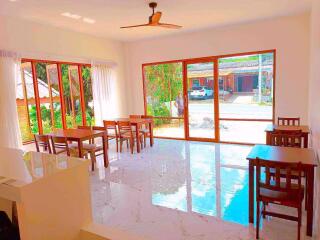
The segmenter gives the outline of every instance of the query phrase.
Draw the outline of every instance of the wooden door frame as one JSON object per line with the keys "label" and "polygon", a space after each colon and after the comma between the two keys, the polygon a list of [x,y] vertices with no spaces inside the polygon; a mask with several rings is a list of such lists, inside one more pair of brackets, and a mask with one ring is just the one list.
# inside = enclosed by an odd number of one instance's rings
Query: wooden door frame
{"label": "wooden door frame", "polygon": [[[219,102],[219,97],[217,93],[218,89],[218,70],[217,72],[218,67],[217,62],[218,64],[218,59],[213,57],[208,57],[210,58],[205,58],[185,60],[183,62],[183,80],[184,102],[184,111],[185,133],[185,139],[189,141],[198,141],[213,142],[217,142],[220,140],[219,137]],[[215,135],[212,138],[190,137],[189,120],[189,108],[188,85],[188,81],[187,66],[190,64],[196,64],[198,63],[212,63],[213,65],[213,72],[212,72],[214,87],[213,86],[214,94],[213,102],[214,122]]]}

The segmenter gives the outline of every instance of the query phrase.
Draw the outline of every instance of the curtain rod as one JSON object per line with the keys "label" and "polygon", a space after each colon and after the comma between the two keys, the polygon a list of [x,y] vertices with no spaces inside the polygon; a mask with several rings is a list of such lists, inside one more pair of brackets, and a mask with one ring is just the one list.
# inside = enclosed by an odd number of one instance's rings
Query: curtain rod
{"label": "curtain rod", "polygon": [[23,52],[18,55],[25,59],[44,60],[52,61],[71,62],[75,62],[85,64],[93,64],[91,63],[98,64],[106,64],[112,66],[117,66],[116,62],[112,60],[95,58],[81,57],[72,56],[64,55],[60,55],[48,53],[28,52]]}

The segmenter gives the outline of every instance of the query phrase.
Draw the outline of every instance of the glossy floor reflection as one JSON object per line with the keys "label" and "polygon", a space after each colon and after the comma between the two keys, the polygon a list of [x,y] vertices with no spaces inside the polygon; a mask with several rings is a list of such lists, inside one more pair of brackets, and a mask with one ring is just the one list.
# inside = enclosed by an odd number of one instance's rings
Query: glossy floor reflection
{"label": "glossy floor reflection", "polygon": [[[146,238],[159,240],[200,239],[255,239],[255,228],[248,223],[248,164],[246,157],[252,147],[247,146],[166,140],[157,140],[153,148],[148,147],[139,154],[131,155],[127,150],[119,155],[111,148],[110,153],[111,162],[109,169],[99,168],[92,175],[92,193],[94,218],[95,222],[137,234]],[[269,218],[263,221],[261,233],[262,239],[296,239],[296,223],[273,218]],[[304,236],[306,226],[302,225],[302,239],[311,239]]]}

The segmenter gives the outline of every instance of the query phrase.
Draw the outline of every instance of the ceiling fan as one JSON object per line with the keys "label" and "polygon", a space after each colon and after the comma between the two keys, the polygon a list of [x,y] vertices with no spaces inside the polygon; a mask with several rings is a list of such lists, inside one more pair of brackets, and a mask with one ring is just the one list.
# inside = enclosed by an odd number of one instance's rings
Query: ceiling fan
{"label": "ceiling fan", "polygon": [[126,26],[120,28],[128,28],[143,27],[148,26],[157,27],[161,27],[173,29],[178,29],[183,27],[175,24],[161,23],[160,20],[162,13],[158,11],[156,13],[155,10],[156,6],[157,8],[157,3],[155,2],[150,2],[149,5],[150,8],[152,8],[152,14],[149,18],[149,22],[146,24],[142,24],[138,25]]}

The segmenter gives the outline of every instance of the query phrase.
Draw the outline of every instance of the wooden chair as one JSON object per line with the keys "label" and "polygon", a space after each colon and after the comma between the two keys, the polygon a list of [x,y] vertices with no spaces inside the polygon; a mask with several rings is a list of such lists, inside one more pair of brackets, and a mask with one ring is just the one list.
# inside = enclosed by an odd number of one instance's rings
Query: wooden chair
{"label": "wooden chair", "polygon": [[70,150],[67,138],[63,137],[51,136],[51,140],[52,146],[53,154],[58,154],[65,153],[68,155],[66,156],[70,156]]}
{"label": "wooden chair", "polygon": [[[257,203],[256,232],[256,239],[259,239],[259,230],[261,214],[265,219],[265,216],[270,216],[299,222],[297,232],[298,238],[296,239],[300,240],[300,233],[302,214],[302,203],[304,196],[304,192],[303,187],[301,183],[302,165],[301,163],[288,163],[273,161],[265,160],[257,158],[256,161],[256,199]],[[298,216],[287,215],[279,213],[269,211],[265,208],[269,204],[276,204],[294,208],[297,208]],[[295,180],[297,183],[292,182],[293,179],[291,173],[293,171],[297,171],[299,177]],[[271,178],[270,169],[276,169],[276,177],[273,179]],[[285,177],[284,181],[281,181],[280,172],[285,172]],[[265,181],[262,175],[262,167],[265,171]],[[261,201],[263,205],[263,207],[261,211]]]}
{"label": "wooden chair", "polygon": [[[145,148],[146,146],[146,139],[149,132],[148,127],[149,126],[143,126],[138,130],[143,133],[144,137],[143,142],[145,143],[143,144]],[[129,115],[129,118],[137,118],[139,119],[144,118],[144,115]]]}
{"label": "wooden chair", "polygon": [[48,151],[50,155],[51,153],[52,155],[52,152],[50,144],[50,140],[49,136],[45,135],[41,135],[35,134],[34,137],[36,148],[37,152],[40,152],[40,147],[38,146],[42,146],[43,147],[43,151]]}
{"label": "wooden chair", "polygon": [[278,117],[278,125],[291,126],[300,126],[300,118],[292,118],[282,117]]}
{"label": "wooden chair", "polygon": [[[89,142],[84,142],[82,146],[83,150],[84,151],[86,155],[90,155],[91,163],[91,170],[94,171],[96,160],[96,153],[103,150],[103,146],[95,144],[94,141],[94,139],[89,139]],[[78,129],[95,130],[101,130],[101,128],[105,131],[105,128],[103,127],[99,127],[83,126],[77,126]],[[71,145],[74,148],[78,148],[78,144],[76,143],[75,143]]]}
{"label": "wooden chair", "polygon": [[140,143],[141,145],[143,142],[143,137],[144,135],[141,131],[137,140],[136,136],[137,135],[133,133],[132,128],[130,121],[119,121],[118,124],[119,131],[120,147],[120,152],[122,152],[122,145],[123,141],[129,140],[129,142],[132,155],[134,151],[134,145],[135,141]]}
{"label": "wooden chair", "polygon": [[[146,138],[149,137],[150,137],[150,132],[151,130],[149,128],[149,124],[145,124],[147,125],[143,127],[141,131],[144,133],[144,145],[146,148]],[[142,115],[141,118],[144,118],[153,119],[154,117],[150,115]]]}
{"label": "wooden chair", "polygon": [[296,147],[301,148],[302,146],[302,130],[276,130],[272,132],[270,136],[270,145],[275,146],[292,147]]}
{"label": "wooden chair", "polygon": [[107,132],[107,146],[109,149],[109,141],[115,139],[116,143],[116,151],[119,152],[119,134],[118,130],[117,123],[116,121],[106,120],[104,120],[103,123],[105,128]]}

